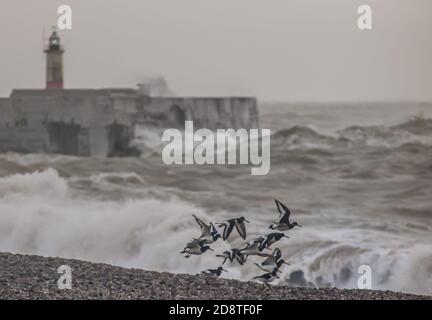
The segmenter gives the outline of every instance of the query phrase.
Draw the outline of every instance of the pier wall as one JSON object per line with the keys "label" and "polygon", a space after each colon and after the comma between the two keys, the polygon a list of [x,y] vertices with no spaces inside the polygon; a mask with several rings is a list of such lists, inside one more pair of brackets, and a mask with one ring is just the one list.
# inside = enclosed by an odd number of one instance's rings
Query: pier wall
{"label": "pier wall", "polygon": [[0,152],[11,151],[29,153],[55,153],[82,156],[120,156],[137,155],[138,151],[129,147],[130,141],[134,139],[135,125],[152,126],[167,128],[175,127],[183,128],[185,120],[193,120],[195,128],[221,129],[234,128],[259,128],[259,119],[256,99],[243,97],[223,97],[219,98],[197,97],[151,97],[143,95],[135,89],[109,89],[93,90],[69,89],[67,90],[14,90],[9,98],[0,99]]}

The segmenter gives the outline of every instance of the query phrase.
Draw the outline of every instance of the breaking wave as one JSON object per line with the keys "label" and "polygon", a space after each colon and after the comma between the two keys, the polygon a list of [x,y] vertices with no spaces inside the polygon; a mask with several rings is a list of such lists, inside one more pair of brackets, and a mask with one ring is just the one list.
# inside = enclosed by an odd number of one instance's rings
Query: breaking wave
{"label": "breaking wave", "polygon": [[[49,169],[45,171],[28,174],[18,174],[0,178],[0,251],[5,251],[83,259],[114,264],[129,267],[136,267],[153,270],[163,270],[175,272],[187,272],[188,266],[179,253],[181,246],[189,240],[191,234],[196,232],[196,228],[191,222],[191,214],[195,213],[206,217],[205,213],[191,204],[174,198],[169,198],[164,200],[155,198],[131,199],[120,201],[85,199],[78,197],[70,187],[67,180],[59,176],[55,170]],[[109,176],[96,176],[92,178],[94,183],[102,183],[106,179],[114,179],[115,175]],[[128,178],[138,179],[131,174]],[[199,269],[200,264],[194,266]]]}
{"label": "breaking wave", "polygon": [[272,135],[273,143],[277,146],[285,146],[291,149],[310,149],[319,148],[328,149],[338,147],[356,148],[361,146],[366,147],[398,148],[406,144],[420,144],[428,147],[432,146],[432,119],[414,118],[399,125],[390,127],[380,126],[353,126],[340,130],[336,131],[335,135],[330,136],[325,134],[319,133],[317,129],[311,126],[295,126],[285,129],[279,130]]}
{"label": "breaking wave", "polygon": [[[183,245],[194,235],[199,236],[199,230],[191,217],[192,212],[208,221],[222,218],[230,214],[224,211],[208,213],[203,209],[162,192],[159,197],[142,192],[136,199],[98,200],[82,197],[70,185],[76,183],[79,178],[62,178],[54,168],[25,174],[15,174],[0,178],[0,251],[75,258],[123,266],[162,271],[196,273],[221,262],[211,254],[195,257],[193,263],[179,255]],[[358,278],[357,269],[362,264],[370,265],[374,271],[373,278],[373,287],[414,292],[428,293],[432,280],[432,249],[426,246],[416,245],[410,249],[377,249],[373,242],[363,247],[346,244],[346,238],[337,233],[315,232],[312,226],[306,233],[295,232],[291,236],[292,242],[280,244],[292,265],[286,268],[283,274],[283,281],[294,286],[355,288]],[[95,174],[87,178],[94,184],[114,184],[143,186],[142,178],[134,174]],[[228,266],[230,277],[247,280],[257,272],[251,261],[246,267]],[[252,236],[265,229],[268,223],[257,221],[258,226],[250,231]],[[218,252],[229,248],[229,243],[219,242],[213,247]],[[233,239],[232,245],[240,245],[240,239]],[[381,237],[378,231],[373,237],[376,241]]]}
{"label": "breaking wave", "polygon": [[[11,153],[0,155],[0,251],[67,257],[151,270],[190,273],[194,274],[221,263],[212,253],[185,260],[179,253],[191,238],[199,235],[199,229],[190,215],[195,214],[207,221],[218,221],[236,215],[243,215],[253,222],[248,227],[249,238],[265,232],[273,219],[274,209],[271,202],[273,197],[288,198],[305,229],[290,232],[291,239],[277,244],[291,264],[284,269],[280,283],[297,286],[355,288],[359,278],[358,269],[360,265],[368,265],[373,269],[372,288],[431,294],[432,280],[432,250],[430,246],[431,196],[430,173],[432,169],[432,119],[415,118],[395,126],[353,126],[326,134],[313,126],[294,126],[274,132],[272,136],[272,168],[269,176],[254,180],[240,168],[211,166],[203,168],[196,166],[176,170],[163,166],[160,159],[160,131],[145,128],[133,143],[150,153],[139,159],[104,159],[71,157],[55,155],[22,155]],[[260,273],[253,264],[253,259],[244,266],[228,265],[228,277],[247,280]],[[229,243],[220,241],[212,246],[217,253],[243,244],[242,240],[235,236]]]}

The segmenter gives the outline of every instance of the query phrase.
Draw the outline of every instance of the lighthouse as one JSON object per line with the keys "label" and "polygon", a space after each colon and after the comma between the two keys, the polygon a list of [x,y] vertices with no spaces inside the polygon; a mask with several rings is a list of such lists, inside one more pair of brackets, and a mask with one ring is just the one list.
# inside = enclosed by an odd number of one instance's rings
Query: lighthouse
{"label": "lighthouse", "polygon": [[55,29],[53,31],[49,39],[48,45],[44,52],[46,53],[46,89],[63,89],[63,55],[64,51],[60,43],[60,39]]}

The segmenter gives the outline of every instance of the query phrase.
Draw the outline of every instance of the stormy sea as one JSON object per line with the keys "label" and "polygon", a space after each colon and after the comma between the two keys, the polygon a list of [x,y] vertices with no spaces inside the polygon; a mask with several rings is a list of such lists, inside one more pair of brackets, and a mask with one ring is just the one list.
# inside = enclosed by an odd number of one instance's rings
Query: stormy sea
{"label": "stormy sea", "polygon": [[[359,265],[369,265],[372,271],[372,288],[432,295],[432,106],[424,104],[375,104],[353,105],[293,104],[263,104],[260,108],[260,127],[271,129],[271,169],[267,176],[251,176],[249,165],[165,165],[161,158],[161,131],[141,127],[134,145],[143,151],[141,158],[84,158],[55,155],[6,153],[0,155],[0,252],[7,252],[79,259],[149,270],[196,274],[205,269],[217,267],[222,261],[214,255],[232,247],[241,247],[245,242],[235,233],[229,242],[218,241],[212,248],[216,251],[185,259],[180,253],[186,243],[201,234],[192,213],[207,221],[219,222],[227,218],[245,216],[251,223],[247,224],[248,239],[270,232],[269,225],[279,217],[272,199],[276,198],[287,204],[293,212],[293,218],[304,226],[287,232],[290,237],[277,243],[289,265],[284,267],[278,284],[295,286],[357,288]],[[262,272],[252,263],[261,259],[250,258],[244,266],[226,264],[224,277],[248,281]]]}

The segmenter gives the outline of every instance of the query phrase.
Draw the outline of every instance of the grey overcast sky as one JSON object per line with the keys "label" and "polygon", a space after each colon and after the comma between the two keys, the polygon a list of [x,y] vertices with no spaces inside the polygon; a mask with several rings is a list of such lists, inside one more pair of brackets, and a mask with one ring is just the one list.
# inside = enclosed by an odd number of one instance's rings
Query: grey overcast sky
{"label": "grey overcast sky", "polygon": [[[65,87],[73,88],[131,87],[147,76],[164,76],[174,91],[182,95],[255,95],[261,100],[286,101],[352,101],[403,100],[432,101],[432,0],[158,0],[46,0],[40,1],[18,0],[0,0],[0,96],[7,96],[13,88],[43,88],[45,79],[45,61],[42,49],[43,28],[47,37],[51,26],[56,23],[58,5],[67,4],[73,8],[73,30],[60,32],[65,49]],[[373,8],[373,31],[360,31],[357,27],[357,6],[367,4]]]}

